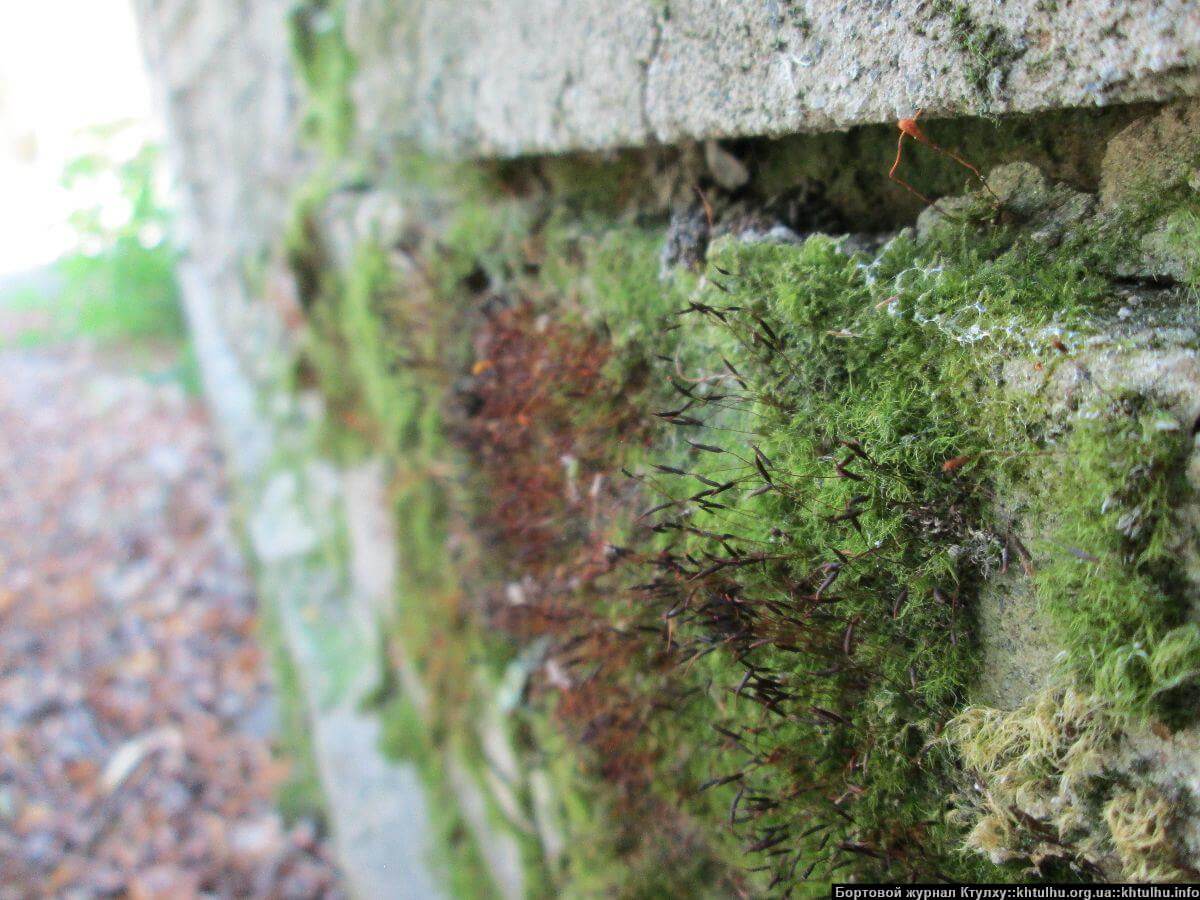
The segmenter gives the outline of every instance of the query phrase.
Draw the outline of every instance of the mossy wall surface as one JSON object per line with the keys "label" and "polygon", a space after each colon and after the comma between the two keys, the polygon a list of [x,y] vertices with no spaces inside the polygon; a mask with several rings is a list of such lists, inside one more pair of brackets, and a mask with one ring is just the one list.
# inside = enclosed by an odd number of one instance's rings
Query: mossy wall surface
{"label": "mossy wall surface", "polygon": [[[1138,147],[1137,153],[1184,154],[1136,189],[1095,193],[1125,169],[1130,134],[1192,113],[1143,107],[1000,121],[930,122],[926,134],[990,175],[986,188],[954,157],[914,140],[905,149],[906,180],[920,193],[945,197],[906,228],[924,204],[886,178],[896,132],[870,129],[845,135],[729,145],[749,179],[724,188],[711,163],[690,149],[459,166],[407,155],[402,166],[341,186],[326,174],[326,201],[305,204],[289,256],[330,259],[313,302],[305,363],[343,411],[329,446],[381,450],[393,461],[399,567],[390,656],[408,674],[382,709],[395,751],[425,761],[432,790],[446,797],[439,760],[452,754],[486,787],[492,822],[519,837],[527,895],[717,896],[803,892],[830,880],[1189,878],[1195,857],[1186,780],[1149,774],[1137,741],[1190,735],[1200,658],[1192,565],[1195,308],[1190,289],[1197,145]],[[1178,235],[1170,264],[1143,251],[1143,236],[1168,219]],[[992,680],[1007,664],[1026,676],[1002,688]]]}
{"label": "mossy wall surface", "polygon": [[[1196,104],[1119,106],[1005,118],[922,119],[890,181],[899,132],[883,125],[818,135],[490,162],[453,162],[379,139],[355,108],[347,4],[296,5],[289,18],[312,162],[269,253],[290,275],[286,372],[262,383],[320,406],[318,439],[304,451],[343,469],[382,460],[396,571],[371,623],[379,685],[354,701],[380,724],[383,752],[422,772],[447,894],[462,896],[765,896],[819,893],[829,881],[1194,879],[1200,866],[1194,714],[1200,655],[1195,597],[1200,239],[1200,146]],[[1011,49],[957,4],[937,4],[984,92]],[[335,615],[310,637],[340,648]]]}

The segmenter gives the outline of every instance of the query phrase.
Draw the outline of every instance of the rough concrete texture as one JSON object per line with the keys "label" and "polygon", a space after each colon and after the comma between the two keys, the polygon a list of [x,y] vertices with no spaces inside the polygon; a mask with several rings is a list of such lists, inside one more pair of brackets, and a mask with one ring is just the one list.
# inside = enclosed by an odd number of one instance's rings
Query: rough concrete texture
{"label": "rough concrete texture", "polygon": [[1099,198],[1104,207],[1111,208],[1145,193],[1150,184],[1158,191],[1168,191],[1187,183],[1194,191],[1200,187],[1200,102],[1173,104],[1154,116],[1140,119],[1131,124],[1109,141],[1103,157]]}
{"label": "rough concrete texture", "polygon": [[[316,460],[307,442],[314,410],[290,401],[277,385],[272,395],[250,378],[228,335],[255,335],[260,357],[279,354],[261,331],[233,328],[224,314],[247,308],[230,302],[235,290],[216,294],[192,265],[184,265],[186,296],[194,343],[210,401],[238,480],[243,508],[253,510],[246,525],[258,565],[258,584],[263,602],[273,604],[281,622],[285,645],[299,672],[312,730],[311,735],[339,855],[357,896],[402,899],[440,896],[440,885],[429,864],[431,827],[419,775],[413,766],[391,763],[380,754],[380,721],[360,708],[363,698],[377,683],[378,638],[371,628],[375,620],[360,613],[378,601],[355,590],[355,582],[331,563],[330,548],[340,540],[338,529],[344,500],[338,471]],[[361,494],[370,469],[365,467],[351,477],[352,493]],[[379,574],[359,575],[357,586],[378,589]],[[359,552],[356,567],[361,569],[370,553]],[[272,396],[278,401],[264,412],[264,400]]]}
{"label": "rough concrete texture", "polygon": [[1167,98],[1200,90],[1200,8],[1187,0],[1078,0],[1071,2],[956,0],[880,0],[858,4],[833,4],[812,0],[768,0],[756,4],[723,0],[626,0],[603,4],[566,0],[484,3],[347,0],[347,36],[360,65],[354,92],[360,127],[374,146],[385,150],[397,138],[416,139],[431,150],[451,149],[479,156],[526,154],[711,138],[824,131],[865,123],[889,122],[923,107],[931,117],[980,112],[992,114]]}
{"label": "rough concrete texture", "polygon": [[[423,783],[415,765],[387,760],[380,752],[381,728],[378,717],[362,709],[363,699],[377,682],[372,661],[378,658],[372,634],[363,632],[347,615],[348,593],[343,579],[320,565],[328,534],[307,553],[277,560],[260,575],[259,586],[278,610],[288,651],[292,654],[308,706],[312,748],[316,757],[339,858],[357,896],[398,900],[421,900],[443,896],[444,890],[429,861],[434,848]],[[310,466],[303,476],[310,490],[309,509],[261,507],[255,519],[281,531],[317,517],[328,524],[337,520],[323,507],[336,502],[336,496],[318,486],[322,480],[336,486],[336,478],[325,478]],[[296,470],[284,470],[275,479],[294,479]]]}
{"label": "rough concrete texture", "polygon": [[[248,263],[259,256],[270,235],[279,233],[292,192],[302,173],[299,134],[300,108],[285,27],[288,0],[134,0],[141,42],[168,132],[177,137],[166,145],[173,170],[181,175],[179,224],[192,261],[207,270],[197,276],[211,288],[217,279],[239,284]],[[233,292],[224,303],[237,304],[239,292]]]}
{"label": "rough concrete texture", "polygon": [[366,602],[359,614],[365,626],[372,627],[379,620],[386,620],[394,613],[393,600],[397,562],[395,522],[389,496],[388,470],[384,459],[376,457],[348,468],[342,473],[342,490],[350,558],[349,567],[354,593]]}
{"label": "rough concrete texture", "polygon": [[[1099,197],[1103,209],[1114,209],[1151,189],[1159,195],[1182,189],[1200,190],[1200,102],[1173,104],[1156,116],[1134,122],[1109,142],[1103,161]],[[1170,215],[1160,218],[1142,238],[1140,258],[1126,264],[1118,275],[1149,275],[1185,281],[1200,270],[1200,248],[1182,244],[1174,235],[1176,221]],[[1147,152],[1147,148],[1155,148],[1155,152]]]}
{"label": "rough concrete texture", "polygon": [[261,599],[276,606],[286,649],[297,665],[337,849],[356,895],[367,897],[438,897],[441,889],[428,860],[431,833],[424,792],[414,766],[391,763],[379,752],[379,719],[361,710],[362,697],[378,683],[379,638],[373,629],[383,590],[377,567],[389,565],[372,546],[361,544],[348,573],[336,567],[344,502],[360,514],[373,504],[380,476],[367,465],[346,475],[318,462],[308,440],[320,407],[286,392],[291,307],[283,303],[290,289],[269,271],[261,281],[268,302],[257,302],[248,274],[282,226],[300,170],[298,113],[284,23],[287,3],[240,0],[138,0],[142,39],[170,133],[172,166],[181,176],[182,223],[188,251],[180,272],[196,352],[215,419],[220,425],[258,565]]}
{"label": "rough concrete texture", "polygon": [[[1152,399],[1173,415],[1162,427],[1191,428],[1200,410],[1200,322],[1191,308],[1180,304],[1180,291],[1126,291],[1121,295],[1115,320],[1096,319],[1088,333],[1049,330],[1040,340],[1042,345],[1057,337],[1071,352],[1056,366],[1045,368],[1033,356],[1006,361],[1002,377],[1014,394],[1043,397],[1052,420],[1066,421],[1089,401],[1128,392]],[[978,612],[983,661],[976,701],[1006,709],[1013,709],[1052,679],[1060,647],[1051,625],[1041,613],[1031,583],[1014,568],[1008,574],[993,579],[982,592]],[[1195,529],[1177,550],[1193,579],[1200,583]],[[1049,528],[1044,521],[1025,521],[1019,535],[1027,545],[1038,548]],[[1200,453],[1193,452],[1191,469],[1200,471]],[[1187,509],[1182,514],[1194,518],[1200,511]]]}

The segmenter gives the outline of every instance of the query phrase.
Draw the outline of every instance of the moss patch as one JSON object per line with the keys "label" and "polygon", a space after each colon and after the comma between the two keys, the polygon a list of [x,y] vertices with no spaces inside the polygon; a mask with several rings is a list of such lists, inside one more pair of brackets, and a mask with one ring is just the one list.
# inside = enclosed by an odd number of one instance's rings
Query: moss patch
{"label": "moss patch", "polygon": [[[1186,442],[1147,397],[1110,397],[1064,418],[1037,395],[1008,390],[1003,364],[1017,356],[1049,369],[1069,351],[1055,335],[1092,328],[1118,304],[1089,255],[1121,253],[1101,229],[1077,227],[1055,248],[1013,217],[973,203],[919,237],[905,231],[875,256],[851,253],[824,235],[793,245],[724,240],[711,249],[709,271],[657,277],[662,218],[606,213],[604,197],[623,183],[611,170],[580,189],[573,207],[505,172],[453,187],[436,232],[404,238],[399,252],[367,244],[326,302],[343,349],[326,363],[349,372],[358,400],[396,461],[401,567],[399,639],[435,698],[427,728],[471,755],[481,751],[474,723],[506,666],[535,639],[546,644],[514,703],[514,744],[532,759],[554,761],[570,835],[559,878],[628,896],[783,889],[831,879],[1020,879],[1033,852],[963,798],[956,816],[946,788],[1028,756],[1028,720],[945,740],[979,674],[976,615],[982,585],[1009,565],[1025,574],[1066,650],[1065,679],[1105,708],[1095,729],[1101,747],[1119,722],[1179,715],[1197,677],[1193,631],[1185,623],[1181,575],[1170,560]],[[1158,800],[1129,783],[1090,813],[1131,860],[1152,858],[1158,833],[1142,826]],[[1046,856],[1045,876],[1088,877],[1085,852]],[[1027,549],[1012,537],[1020,519],[1045,525],[1046,542]],[[1024,848],[989,857],[959,852],[963,846]],[[1063,846],[1093,833],[1063,830]],[[425,186],[432,168],[413,161]]]}
{"label": "moss patch", "polygon": [[350,83],[354,73],[355,64],[344,37],[344,4],[339,0],[300,0],[289,11],[288,23],[293,55],[299,74],[307,89],[308,109],[304,124],[308,133],[327,158],[334,159],[344,154],[348,149],[354,126],[354,109],[350,94]]}
{"label": "moss patch", "polygon": [[1188,621],[1190,591],[1179,558],[1173,507],[1192,495],[1183,474],[1192,438],[1175,418],[1135,397],[1109,399],[1107,408],[1087,409],[1062,445],[1045,500],[1044,518],[1053,521],[1034,581],[1044,609],[1056,626],[1081,683],[1093,686],[1116,712],[1156,713],[1167,718],[1190,718],[1196,681],[1200,673],[1200,628]]}
{"label": "moss patch", "polygon": [[946,732],[972,773],[972,787],[965,788],[954,816],[971,827],[965,843],[997,862],[1021,861],[1043,877],[1060,878],[1069,875],[1091,880],[1119,879],[1143,882],[1191,880],[1195,873],[1188,863],[1181,827],[1184,810],[1178,800],[1114,765],[1125,719],[1100,695],[1052,684],[1018,709],[1010,712],[969,707],[951,722]]}
{"label": "moss patch", "polygon": [[978,22],[967,4],[956,0],[937,0],[933,6],[933,14],[947,18],[952,39],[962,55],[965,74],[968,82],[985,103],[1003,91],[1009,67],[1024,54],[1003,29],[993,24]]}

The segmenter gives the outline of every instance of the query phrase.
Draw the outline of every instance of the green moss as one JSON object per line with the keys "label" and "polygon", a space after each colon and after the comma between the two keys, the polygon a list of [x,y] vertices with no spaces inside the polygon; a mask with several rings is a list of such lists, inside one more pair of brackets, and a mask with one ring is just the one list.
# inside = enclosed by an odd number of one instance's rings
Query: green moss
{"label": "green moss", "polygon": [[933,13],[948,19],[951,37],[962,55],[965,74],[968,82],[985,101],[993,99],[998,90],[1003,88],[1010,66],[1023,55],[1023,51],[1015,45],[1005,30],[993,24],[982,24],[977,21],[968,5],[957,0],[935,0]]}
{"label": "green moss", "polygon": [[[1105,703],[1094,695],[1052,685],[1034,695],[1015,711],[969,707],[949,723],[945,733],[969,769],[974,783],[958,796],[952,817],[967,827],[966,846],[998,860],[1036,860],[1051,877],[1071,874],[1070,864],[1089,866],[1093,873],[1106,854],[1108,835],[1100,820],[1100,800],[1112,790],[1112,779],[1106,771],[1106,761],[1114,750],[1118,727]],[[1045,853],[1047,836],[1060,845],[1056,854]]]}
{"label": "green moss", "polygon": [[306,130],[328,159],[336,159],[347,152],[354,128],[354,109],[350,94],[350,86],[356,64],[347,46],[344,33],[344,4],[339,0],[300,0],[291,9],[288,20],[293,55],[299,74],[307,89],[308,108],[305,123]]}
{"label": "green moss", "polygon": [[[844,729],[808,721],[777,723],[752,742],[769,757],[782,748],[803,748],[756,777],[756,789],[766,796],[786,796],[798,782],[820,785],[821,796],[862,791],[848,806],[856,823],[839,840],[891,853],[923,834],[913,871],[945,870],[963,877],[1009,878],[1018,873],[955,854],[963,833],[941,816],[945,786],[957,777],[954,752],[935,747],[914,758],[961,705],[979,664],[971,636],[971,606],[984,573],[997,565],[1002,540],[986,529],[993,516],[991,492],[1045,452],[1043,409],[1007,395],[994,379],[995,368],[1008,354],[1028,352],[1043,327],[1083,321],[1104,305],[1108,286],[1067,253],[1049,252],[1005,229],[982,233],[961,226],[945,228],[925,244],[901,237],[873,264],[842,254],[830,240],[812,239],[802,247],[727,244],[714,255],[726,293],[709,288],[704,303],[744,309],[736,327],[713,320],[668,331],[661,326],[682,321],[667,309],[680,298],[646,286],[653,267],[649,239],[610,238],[583,255],[590,282],[581,290],[628,352],[659,353],[673,340],[688,373],[719,372],[726,358],[749,380],[751,402],[740,411],[716,408],[704,440],[726,448],[726,456],[693,452],[671,438],[665,462],[714,481],[736,474],[754,484],[753,453],[741,432],[751,432],[778,472],[788,472],[780,487],[731,513],[693,510],[689,525],[703,532],[732,533],[748,547],[786,544],[787,562],[739,570],[740,590],[774,592],[846,554],[884,548],[839,577],[837,620],[822,651],[806,657],[778,651],[759,655],[754,665],[790,674],[798,708],[819,707],[849,721]],[[662,782],[663,794],[675,797],[734,766],[729,747],[705,754],[714,709],[708,701],[660,725],[655,744],[691,747],[692,765]],[[858,441],[871,458],[861,481],[832,477],[830,456],[841,440]],[[693,672],[696,679],[732,685],[742,674],[726,657],[714,656]],[[851,674],[841,677],[817,677],[841,656],[847,622],[856,622]],[[724,701],[723,725],[736,732],[757,713],[757,703]],[[794,802],[759,821],[760,829],[800,815],[821,816],[821,806],[798,812]],[[679,549],[699,556],[721,552],[710,539],[693,533]],[[853,503],[861,507],[860,532],[830,519]],[[1072,623],[1089,652],[1099,645],[1098,623]],[[870,752],[869,774],[847,778],[845,760]],[[765,321],[787,350],[765,351],[760,331]],[[869,857],[855,860],[850,871],[883,877]],[[723,811],[688,801],[694,815],[720,817]],[[1070,469],[1081,448],[1055,449]],[[888,614],[903,588],[909,596],[895,619]],[[1133,466],[1132,450],[1111,462],[1117,468]],[[818,833],[799,855],[815,858]],[[956,458],[969,461],[949,475],[942,469]],[[1137,573],[1122,570],[1116,577],[1132,585]],[[739,858],[736,842],[724,851],[731,862]]]}
{"label": "green moss", "polygon": [[1194,684],[1200,673],[1200,629],[1187,622],[1190,592],[1181,568],[1173,508],[1192,494],[1183,473],[1192,438],[1176,419],[1134,397],[1115,401],[1084,414],[1062,446],[1044,500],[1044,518],[1054,522],[1035,581],[1042,605],[1056,625],[1078,676],[1119,712],[1167,712],[1162,703],[1192,699],[1175,693],[1182,687]]}
{"label": "green moss", "polygon": [[283,232],[283,256],[296,280],[297,292],[303,309],[310,309],[322,294],[324,280],[329,277],[330,263],[320,238],[318,216],[332,190],[332,184],[326,173],[320,172],[304,183],[293,196]]}
{"label": "green moss", "polygon": [[[554,878],[559,896],[578,898],[598,897],[651,898],[671,896],[726,897],[734,893],[728,861],[718,860],[704,834],[680,834],[672,818],[665,814],[657,819],[655,829],[646,829],[638,823],[623,822],[622,799],[590,767],[581,750],[544,711],[527,707],[520,714],[533,735],[539,763],[545,765],[552,779],[559,816],[566,840],[565,852]],[[704,748],[691,743],[674,748],[681,759],[693,753],[704,755]],[[695,740],[686,728],[659,737],[684,737]],[[678,804],[678,797],[671,794],[669,802]]]}
{"label": "green moss", "polygon": [[335,270],[321,236],[319,217],[335,187],[330,172],[322,168],[297,190],[284,229],[282,244],[283,257],[294,278],[299,303],[308,316],[291,379],[302,388],[319,387],[327,404],[328,413],[316,441],[323,452],[342,463],[350,463],[366,456],[376,438],[370,424],[357,415],[363,404],[362,386],[345,364],[348,351],[345,328],[342,322],[345,303],[342,298],[345,288],[342,276]]}
{"label": "green moss", "polygon": [[1181,274],[1189,289],[1193,301],[1200,301],[1200,203],[1193,203],[1189,206],[1173,209],[1166,217],[1163,237],[1166,250],[1180,262]]}
{"label": "green moss", "polygon": [[401,446],[410,446],[418,441],[421,425],[419,416],[420,404],[413,396],[414,386],[405,376],[406,370],[427,363],[416,340],[400,342],[388,336],[387,332],[401,324],[387,316],[399,300],[391,265],[381,248],[371,242],[360,246],[346,279],[338,316],[338,325],[343,336],[346,356],[361,392],[364,405],[375,421],[384,427],[383,449],[394,454]]}
{"label": "green moss", "polygon": [[1121,739],[1129,718],[1099,695],[1051,683],[1013,711],[968,707],[948,725],[946,734],[971,772],[971,782],[956,799],[955,818],[970,827],[966,846],[996,859],[1029,861],[1044,877],[1082,876],[1140,882],[1186,881],[1190,876],[1182,829],[1183,809],[1158,787],[1121,768]]}
{"label": "green moss", "polygon": [[[727,358],[742,376],[751,399],[739,411],[719,411],[701,440],[723,447],[725,454],[694,454],[678,466],[713,480],[735,478],[748,488],[763,484],[752,463],[757,445],[776,471],[775,489],[751,501],[723,500],[732,512],[692,510],[690,527],[730,535],[734,547],[770,547],[780,561],[737,570],[740,596],[790,595],[783,585],[815,585],[832,565],[840,569],[831,621],[791,642],[811,642],[805,653],[779,649],[757,652],[752,664],[785,679],[793,710],[820,708],[843,723],[801,715],[776,724],[751,742],[757,751],[780,761],[755,775],[755,791],[785,797],[793,784],[819,784],[818,797],[844,795],[854,827],[831,824],[837,843],[864,843],[874,852],[916,854],[902,863],[920,871],[955,865],[956,837],[936,821],[954,760],[935,751],[912,759],[962,700],[977,665],[970,630],[971,598],[981,578],[980,564],[998,551],[966,524],[985,520],[986,496],[977,483],[991,459],[1005,458],[1025,437],[1011,434],[993,408],[1007,402],[988,382],[988,364],[1020,341],[1010,326],[1017,315],[1030,326],[1087,295],[1077,273],[1054,271],[1031,283],[1025,258],[988,260],[989,251],[964,232],[937,250],[900,239],[870,269],[826,239],[814,238],[801,247],[726,244],[714,257],[730,295],[713,294],[704,302],[743,309],[726,323],[710,322],[700,337],[712,349],[706,372],[719,372]],[[831,455],[848,455],[840,441],[858,442],[870,459],[854,479],[837,477]],[[759,829],[797,815],[823,818],[822,800],[812,807],[801,799],[760,820]],[[832,858],[874,878],[886,874],[870,856]],[[759,705],[745,702],[728,709],[725,725],[734,731]],[[695,557],[719,552],[719,543],[699,535],[683,545]],[[969,478],[944,476],[946,461],[970,457]],[[824,830],[801,842],[800,855],[815,860]],[[871,756],[862,774],[847,774],[846,759]],[[727,662],[713,662],[709,674],[727,681],[734,675]],[[921,850],[906,845],[916,830],[926,831]],[[854,507],[856,526],[836,515]],[[903,590],[908,599],[891,615]]]}
{"label": "green moss", "polygon": [[[1000,492],[1032,490],[1061,523],[1036,583],[1076,673],[1114,708],[1162,713],[1195,685],[1198,674],[1194,626],[1185,625],[1180,577],[1172,562],[1170,509],[1186,494],[1181,477],[1188,440],[1151,410],[1106,409],[1101,417],[1072,419],[1064,441],[1038,401],[1008,393],[996,377],[1003,359],[1050,350],[1046,327],[1081,327],[1110,306],[1108,287],[1069,252],[1049,251],[1006,229],[981,230],[950,224],[925,243],[901,236],[874,262],[844,255],[826,238],[812,238],[801,247],[727,244],[713,256],[726,291],[706,291],[704,303],[728,312],[681,336],[681,342],[707,350],[710,360],[696,375],[721,372],[727,358],[742,376],[745,404],[718,403],[698,440],[721,447],[724,454],[688,451],[665,462],[709,482],[766,487],[754,461],[756,445],[775,473],[773,489],[749,502],[724,493],[725,510],[685,504],[686,535],[675,551],[692,559],[726,557],[724,547],[768,549],[779,561],[735,569],[738,597],[796,596],[836,567],[836,606],[805,652],[758,651],[752,664],[783,678],[794,709],[828,709],[841,723],[790,719],[742,740],[778,766],[756,772],[755,791],[786,797],[790,786],[816,783],[822,797],[843,793],[855,826],[841,830],[842,842],[862,843],[891,855],[922,832],[922,850],[905,861],[918,872],[934,869],[997,879],[1018,873],[955,856],[963,835],[938,812],[958,766],[952,752],[914,756],[961,707],[978,669],[971,612],[985,576],[999,566],[1005,526],[994,503]],[[823,812],[800,801],[779,818],[764,816],[758,828],[798,815],[816,820]],[[750,712],[727,702],[725,726],[737,732]],[[861,857],[847,870],[879,878],[889,871]],[[707,674],[727,684],[735,672],[717,660]],[[870,756],[864,772],[848,777],[845,759]],[[664,494],[681,497],[671,478],[657,478]],[[1116,523],[1143,530],[1132,545]],[[769,615],[754,628],[788,628]],[[1044,481],[1027,474],[1044,466],[1056,473]],[[858,477],[838,476],[837,458]],[[846,450],[847,440],[864,451],[868,460]]]}
{"label": "green moss", "polygon": [[[548,318],[611,336],[613,381],[646,391],[650,412],[682,405],[670,381],[692,393],[691,424],[663,424],[653,441],[614,447],[613,466],[639,469],[638,511],[670,496],[677,507],[644,521],[629,514],[602,537],[637,549],[653,572],[670,553],[686,582],[713,561],[760,553],[694,585],[709,600],[745,598],[746,633],[695,613],[673,619],[671,645],[699,654],[682,666],[662,663],[662,598],[630,599],[629,585],[646,582],[647,569],[623,570],[586,595],[598,622],[651,635],[617,686],[634,703],[663,708],[633,738],[654,766],[649,798],[669,812],[670,829],[643,841],[623,827],[619,780],[602,778],[605,763],[555,729],[552,704],[537,699],[522,714],[556,777],[569,837],[560,884],[630,896],[765,889],[776,875],[789,885],[810,866],[812,880],[940,875],[981,881],[1022,878],[1021,867],[958,852],[978,824],[947,816],[946,787],[964,777],[961,747],[939,737],[962,710],[980,668],[973,617],[980,587],[1001,562],[1013,514],[997,498],[1032,496],[1024,515],[1053,523],[1045,545],[1035,546],[1037,596],[1063,642],[1070,676],[1122,715],[1140,718],[1179,709],[1196,676],[1196,640],[1181,618],[1180,576],[1171,561],[1171,510],[1182,497],[1182,433],[1162,430],[1160,411],[1135,398],[1058,422],[1038,396],[1011,393],[1001,380],[1005,360],[1056,356],[1049,335],[1088,325],[1111,306],[1109,284],[1088,264],[1101,254],[1127,254],[1108,231],[1082,229],[1054,250],[1013,226],[947,221],[922,240],[904,232],[876,259],[848,255],[823,236],[797,246],[721,242],[706,282],[689,274],[658,280],[662,224],[606,215],[603,199],[623,184],[615,170],[579,187],[580,207],[547,215],[538,192],[496,194],[513,172],[480,174],[410,159],[396,177],[413,179],[416,210],[438,226],[434,236],[403,240],[404,265],[368,242],[338,284],[323,286],[317,306],[340,343],[321,364],[345,378],[398,465],[393,494],[401,527],[397,637],[437,700],[424,729],[399,707],[389,714],[394,747],[413,758],[432,752],[414,734],[474,760],[473,722],[489,698],[474,676],[481,669],[495,676],[515,651],[513,638],[490,632],[478,597],[516,574],[467,538],[472,513],[489,502],[452,435],[459,384],[469,381],[474,309],[485,297],[527,300]],[[755,699],[758,681],[738,693],[748,663],[783,684],[782,713]],[[821,829],[753,850],[799,820]],[[732,483],[715,502],[694,499],[702,485]],[[833,571],[828,605],[811,603],[817,583]],[[725,826],[740,788],[751,805]],[[1143,799],[1114,809],[1115,822],[1148,805]],[[584,430],[595,405],[579,401],[576,424]],[[701,784],[740,773],[736,782],[700,791]],[[787,611],[808,617],[799,631]]]}
{"label": "green moss", "polygon": [[592,217],[543,230],[544,254],[535,285],[521,285],[532,295],[549,293],[560,298],[559,305],[568,316],[578,311],[580,318],[603,330],[612,340],[615,352],[614,366],[626,376],[655,355],[677,348],[677,336],[662,327],[683,304],[698,280],[691,272],[673,272],[666,280],[659,277],[662,229],[631,224],[618,226]]}

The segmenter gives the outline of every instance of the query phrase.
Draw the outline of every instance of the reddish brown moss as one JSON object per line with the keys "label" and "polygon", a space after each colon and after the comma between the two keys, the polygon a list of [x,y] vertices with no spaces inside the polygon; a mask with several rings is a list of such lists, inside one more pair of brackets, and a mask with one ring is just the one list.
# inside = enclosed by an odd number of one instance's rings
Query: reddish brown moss
{"label": "reddish brown moss", "polygon": [[[656,735],[656,721],[679,700],[678,647],[669,643],[660,610],[627,589],[642,573],[641,555],[614,545],[615,535],[627,529],[641,498],[641,487],[620,472],[627,448],[645,445],[652,431],[640,385],[614,381],[607,371],[613,347],[604,335],[576,322],[543,314],[532,302],[521,301],[486,314],[474,338],[475,360],[457,435],[482,475],[475,529],[488,543],[502,571],[480,585],[481,615],[490,631],[507,634],[521,646],[539,638],[548,639],[547,662],[531,679],[531,703],[550,710],[560,730],[580,748],[585,770],[609,784],[615,806],[617,853],[631,870],[648,869],[673,859],[679,867],[701,865],[712,856],[698,828],[654,786],[663,769],[665,749]],[[640,824],[657,822],[658,834],[648,836]]]}

